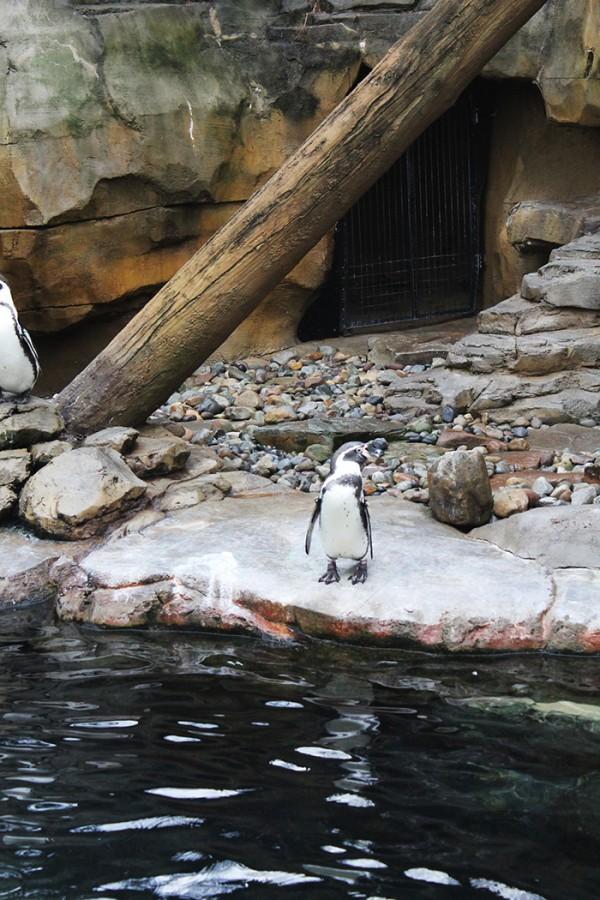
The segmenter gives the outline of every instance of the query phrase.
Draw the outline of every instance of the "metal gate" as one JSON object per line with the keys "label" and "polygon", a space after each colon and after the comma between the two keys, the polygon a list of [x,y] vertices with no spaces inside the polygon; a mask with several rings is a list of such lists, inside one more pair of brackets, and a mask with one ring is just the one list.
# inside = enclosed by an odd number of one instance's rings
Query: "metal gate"
{"label": "metal gate", "polygon": [[451,318],[473,313],[476,307],[481,267],[480,230],[481,168],[479,164],[481,141],[478,111],[474,93],[469,91],[445,114],[433,124],[339,222],[336,232],[335,282],[339,293],[340,330],[343,334]]}

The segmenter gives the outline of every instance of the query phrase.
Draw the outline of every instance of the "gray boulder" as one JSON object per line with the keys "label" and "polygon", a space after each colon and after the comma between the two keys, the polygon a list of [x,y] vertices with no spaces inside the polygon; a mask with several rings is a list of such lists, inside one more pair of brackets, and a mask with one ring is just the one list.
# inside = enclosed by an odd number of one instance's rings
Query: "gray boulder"
{"label": "gray boulder", "polygon": [[32,476],[21,493],[19,511],[22,518],[36,530],[44,534],[71,540],[86,538],[103,531],[106,526],[138,502],[146,492],[146,485],[134,475],[115,450],[100,448],[81,448],[61,454]]}
{"label": "gray boulder", "polygon": [[191,449],[190,444],[170,434],[169,438],[140,437],[136,442],[134,450],[127,456],[127,463],[135,474],[142,478],[146,478],[159,475],[163,475],[183,469],[190,455]]}
{"label": "gray boulder", "polygon": [[27,450],[21,449],[0,451],[0,486],[6,486],[16,489],[29,478],[31,467],[31,455]]}
{"label": "gray boulder", "polygon": [[65,440],[53,440],[35,444],[31,446],[32,466],[34,470],[40,468],[62,453],[70,451],[73,447],[69,441]]}
{"label": "gray boulder", "polygon": [[61,432],[64,428],[64,420],[52,402],[34,398],[28,402],[23,404],[5,403],[0,403],[0,449],[19,448],[29,447],[33,443],[49,440]]}
{"label": "gray boulder", "polygon": [[488,522],[492,514],[493,500],[491,488],[483,454],[479,450],[450,452],[439,459],[430,470],[428,475],[430,506],[433,515],[438,521],[461,527],[474,527]]}
{"label": "gray boulder", "polygon": [[115,426],[105,428],[86,437],[84,441],[84,446],[105,447],[111,448],[122,454],[130,452],[134,445],[139,433],[136,429],[123,426]]}
{"label": "gray boulder", "polygon": [[13,488],[8,486],[0,486],[0,521],[10,517],[16,505],[17,500],[17,496]]}
{"label": "gray boulder", "polygon": [[600,310],[600,260],[572,257],[574,258],[557,259],[542,267],[539,272],[525,275],[523,279],[521,294],[527,299],[543,301],[556,307],[574,307],[595,310]]}
{"label": "gray boulder", "polygon": [[580,507],[566,506],[533,509],[524,514],[492,523],[471,532],[470,537],[485,540],[522,558],[535,560],[550,569],[570,567],[591,568],[598,567],[600,556],[600,509],[597,505]]}

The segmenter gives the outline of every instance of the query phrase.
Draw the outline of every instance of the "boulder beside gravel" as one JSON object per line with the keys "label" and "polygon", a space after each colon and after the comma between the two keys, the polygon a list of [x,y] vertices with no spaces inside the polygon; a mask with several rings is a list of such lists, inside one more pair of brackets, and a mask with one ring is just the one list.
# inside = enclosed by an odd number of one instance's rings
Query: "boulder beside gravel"
{"label": "boulder beside gravel", "polygon": [[494,505],[493,510],[495,515],[499,518],[506,518],[517,513],[524,512],[529,508],[530,498],[526,489],[516,487],[514,488],[505,488],[497,492],[494,496]]}
{"label": "boulder beside gravel", "polygon": [[142,436],[136,440],[133,450],[126,457],[127,463],[133,472],[141,478],[147,478],[159,475],[165,475],[183,469],[190,455],[191,447],[189,443],[172,435],[167,439]]}
{"label": "boulder beside gravel", "polygon": [[432,513],[438,521],[464,528],[479,526],[488,522],[492,513],[493,501],[489,478],[483,454],[478,449],[450,452],[439,458],[433,465],[428,474],[429,498]]}
{"label": "boulder beside gravel", "polygon": [[140,500],[146,492],[146,484],[136,477],[117,452],[111,449],[89,447],[69,451],[58,456],[31,477],[20,494],[19,509],[21,517],[37,531],[43,534],[70,540],[83,539],[102,532],[108,524],[116,519]]}
{"label": "boulder beside gravel", "polygon": [[103,447],[108,447],[113,449],[122,454],[127,453],[131,451],[135,443],[139,433],[136,429],[124,426],[111,426],[94,433],[86,437],[84,441],[84,446]]}
{"label": "boulder beside gravel", "polygon": [[289,422],[268,426],[255,427],[252,432],[254,440],[262,445],[271,446],[287,452],[302,452],[309,446],[331,440],[334,449],[347,441],[366,441],[379,437],[384,437],[389,441],[402,439],[406,432],[406,427],[397,422],[369,417],[357,419],[338,417],[332,417],[327,419],[313,418],[302,421]]}

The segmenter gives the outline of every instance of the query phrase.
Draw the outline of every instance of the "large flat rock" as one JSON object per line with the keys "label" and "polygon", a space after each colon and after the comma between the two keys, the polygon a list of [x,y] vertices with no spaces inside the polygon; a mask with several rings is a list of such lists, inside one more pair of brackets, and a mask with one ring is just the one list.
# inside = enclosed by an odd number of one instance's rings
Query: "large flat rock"
{"label": "large flat rock", "polygon": [[600,566],[600,506],[578,507],[565,506],[552,508],[537,508],[518,515],[477,528],[470,532],[470,536],[480,541],[484,540],[521,558],[534,560],[550,569],[570,567],[593,568]]}
{"label": "large flat rock", "polygon": [[565,423],[542,429],[530,429],[528,435],[528,441],[531,448],[535,450],[561,450],[568,449],[574,452],[589,453],[595,453],[600,447],[600,429],[596,427],[592,428],[572,423]]}
{"label": "large flat rock", "polygon": [[288,452],[302,452],[310,445],[318,442],[324,438],[332,440],[335,449],[346,441],[357,440],[366,441],[378,437],[384,437],[390,441],[402,439],[407,431],[406,427],[397,421],[380,419],[373,417],[365,417],[358,419],[346,417],[334,417],[323,419],[314,417],[310,419],[256,427],[252,429],[253,437],[257,442],[267,446],[273,446]]}
{"label": "large flat rock", "polygon": [[568,650],[576,646],[583,650],[594,652],[600,651],[600,569],[573,569],[557,570],[554,577],[556,588],[555,601],[548,615],[546,622],[548,646],[558,650]]}
{"label": "large flat rock", "polygon": [[345,579],[349,569],[345,566],[341,584],[326,586],[317,582],[326,565],[317,540],[308,559],[303,552],[304,534],[314,501],[310,496],[289,493],[285,498],[269,497],[208,503],[173,514],[137,533],[111,538],[79,562],[88,582],[80,591],[67,590],[58,602],[61,617],[101,625],[161,624],[288,634],[295,628],[312,635],[364,641],[400,641],[453,650],[488,649],[530,649],[544,647],[543,618],[552,598],[552,579],[542,568],[434,521],[427,510],[394,498],[380,498],[371,502],[375,550],[367,584],[353,586]]}

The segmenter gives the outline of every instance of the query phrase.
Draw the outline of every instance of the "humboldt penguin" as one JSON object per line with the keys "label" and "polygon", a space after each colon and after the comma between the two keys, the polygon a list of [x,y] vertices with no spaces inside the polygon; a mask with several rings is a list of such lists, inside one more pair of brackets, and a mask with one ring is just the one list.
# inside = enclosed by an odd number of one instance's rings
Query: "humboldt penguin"
{"label": "humboldt penguin", "polygon": [[367,552],[373,557],[371,526],[369,514],[363,488],[361,468],[370,457],[367,445],[360,442],[348,442],[341,446],[331,459],[331,472],[324,482],[314,508],[305,538],[305,551],[309,555],[314,525],[319,522],[322,546],[329,559],[327,570],[318,581],[328,584],[341,580],[336,563],[337,558],[353,559],[358,563],[349,577],[353,584],[364,583],[367,577]]}
{"label": "humboldt penguin", "polygon": [[17,311],[8,284],[0,276],[0,394],[23,395],[30,393],[40,373],[38,356],[28,333],[19,323]]}

